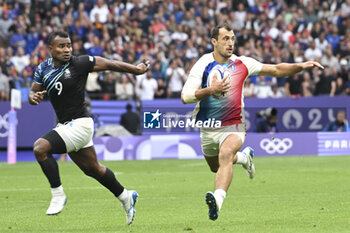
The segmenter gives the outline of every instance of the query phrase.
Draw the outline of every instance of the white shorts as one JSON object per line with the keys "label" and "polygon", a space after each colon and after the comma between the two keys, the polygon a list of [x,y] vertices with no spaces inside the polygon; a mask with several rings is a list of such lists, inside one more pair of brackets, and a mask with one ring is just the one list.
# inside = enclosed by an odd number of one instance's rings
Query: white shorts
{"label": "white shorts", "polygon": [[230,125],[228,126],[224,126],[220,128],[201,128],[200,137],[201,137],[202,151],[205,156],[210,157],[218,156],[220,148],[222,143],[229,135],[233,134],[238,135],[241,139],[243,144],[245,140],[246,134],[245,126],[244,122],[239,124]]}
{"label": "white shorts", "polygon": [[75,152],[83,148],[89,147],[93,145],[92,139],[94,131],[94,123],[92,118],[88,117],[75,119],[64,124],[58,123],[54,129],[61,137],[65,143],[66,147],[68,153],[73,151]]}

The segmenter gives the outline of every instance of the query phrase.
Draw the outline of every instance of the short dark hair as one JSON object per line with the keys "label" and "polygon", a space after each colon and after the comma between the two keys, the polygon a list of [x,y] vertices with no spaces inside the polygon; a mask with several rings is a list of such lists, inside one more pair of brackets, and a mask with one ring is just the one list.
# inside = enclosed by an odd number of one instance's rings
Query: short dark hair
{"label": "short dark hair", "polygon": [[69,34],[67,32],[63,31],[55,31],[51,33],[50,34],[48,37],[48,45],[52,45],[53,41],[55,38],[57,36],[65,38],[69,38]]}
{"label": "short dark hair", "polygon": [[215,38],[216,40],[218,39],[219,31],[221,28],[225,28],[228,31],[233,31],[233,28],[227,23],[222,23],[224,24],[220,24],[215,27],[212,31],[211,34],[211,38]]}

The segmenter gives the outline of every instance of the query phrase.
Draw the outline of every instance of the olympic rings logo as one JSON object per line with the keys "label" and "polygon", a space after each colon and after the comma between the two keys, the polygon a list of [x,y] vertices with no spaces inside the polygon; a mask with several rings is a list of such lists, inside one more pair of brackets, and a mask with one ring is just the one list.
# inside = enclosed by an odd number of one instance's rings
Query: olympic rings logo
{"label": "olympic rings logo", "polygon": [[[4,138],[8,136],[8,127],[9,129],[8,120],[8,113],[4,114],[2,117],[0,114],[0,138],[2,137]],[[3,127],[5,130],[6,131],[1,130]]]}
{"label": "olympic rings logo", "polygon": [[290,138],[286,138],[282,139],[276,138],[273,140],[266,138],[265,138],[260,141],[260,147],[264,150],[269,154],[273,154],[277,152],[277,153],[282,154],[286,152],[288,150],[293,146],[293,142]]}

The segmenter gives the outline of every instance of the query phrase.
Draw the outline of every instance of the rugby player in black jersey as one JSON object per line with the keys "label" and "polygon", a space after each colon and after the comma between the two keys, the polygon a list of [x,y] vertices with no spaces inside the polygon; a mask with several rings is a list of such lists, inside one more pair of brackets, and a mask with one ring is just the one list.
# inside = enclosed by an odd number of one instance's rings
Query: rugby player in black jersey
{"label": "rugby player in black jersey", "polygon": [[89,115],[84,100],[85,86],[89,72],[95,72],[107,70],[132,73],[137,75],[145,73],[149,68],[149,61],[145,61],[135,66],[124,62],[110,60],[97,56],[90,56],[86,55],[78,56],[72,56],[72,44],[68,33],[61,31],[57,31],[50,34],[48,40],[48,47],[52,57],[40,63],[34,74],[34,80],[28,97],[29,101],[32,105],[37,105],[44,97],[47,94],[56,113],[59,123],[55,128],[34,142],[33,148],[34,154],[50,184],[51,188],[52,198],[49,207],[46,212],[47,215],[54,215],[60,213],[64,206],[67,200],[60,179],[58,165],[52,154],[57,154],[68,153],[71,158],[85,174],[94,178],[113,193],[122,203],[123,207],[126,212],[127,224],[131,224],[134,218],[135,210],[134,208],[138,195],[136,191],[129,191],[122,186],[117,180],[113,172],[98,162],[97,157],[92,140],[94,129],[94,124],[92,119]]}

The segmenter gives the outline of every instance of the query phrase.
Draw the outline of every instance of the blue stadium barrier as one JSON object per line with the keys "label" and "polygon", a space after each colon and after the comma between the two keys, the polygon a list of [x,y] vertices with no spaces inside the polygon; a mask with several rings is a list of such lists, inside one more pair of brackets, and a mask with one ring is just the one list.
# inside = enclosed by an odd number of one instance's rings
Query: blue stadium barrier
{"label": "blue stadium barrier", "polygon": [[103,101],[95,100],[91,102],[92,113],[96,119],[94,120],[98,120],[99,126],[110,125],[110,124],[115,125],[119,125],[120,123],[120,119],[122,114],[126,112],[126,106],[127,104],[131,104],[134,112],[136,109],[136,105],[135,101]]}

